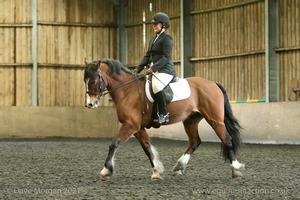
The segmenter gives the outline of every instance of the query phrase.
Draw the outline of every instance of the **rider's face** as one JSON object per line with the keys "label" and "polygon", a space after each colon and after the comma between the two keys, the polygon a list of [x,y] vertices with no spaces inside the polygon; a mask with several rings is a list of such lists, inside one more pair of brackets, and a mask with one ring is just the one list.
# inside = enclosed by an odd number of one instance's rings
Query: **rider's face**
{"label": "rider's face", "polygon": [[162,29],[162,23],[153,23],[153,28],[155,33],[159,33]]}

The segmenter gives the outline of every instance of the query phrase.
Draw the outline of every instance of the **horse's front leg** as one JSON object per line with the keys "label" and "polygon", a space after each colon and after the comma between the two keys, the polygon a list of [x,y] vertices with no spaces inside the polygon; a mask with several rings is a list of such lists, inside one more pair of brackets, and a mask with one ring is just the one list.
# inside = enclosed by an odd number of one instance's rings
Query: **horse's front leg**
{"label": "horse's front leg", "polygon": [[109,151],[103,168],[100,172],[100,179],[102,180],[106,180],[111,177],[111,176],[114,172],[114,157],[117,150],[120,144],[128,140],[128,139],[133,133],[137,132],[137,129],[133,127],[131,123],[125,123],[121,125],[118,135],[115,138],[109,147]]}
{"label": "horse's front leg", "polygon": [[102,170],[100,172],[100,179],[103,180],[107,180],[113,174],[114,170],[114,159],[115,153],[117,150],[119,146],[120,142],[116,139],[115,138],[109,147],[109,150],[108,155],[104,164],[104,166]]}
{"label": "horse's front leg", "polygon": [[154,180],[162,179],[162,176],[161,176],[164,171],[164,167],[159,158],[158,152],[156,150],[151,144],[150,141],[150,139],[145,129],[140,129],[139,132],[138,132],[134,134],[137,139],[140,143],[142,147],[149,159],[153,172],[151,179]]}

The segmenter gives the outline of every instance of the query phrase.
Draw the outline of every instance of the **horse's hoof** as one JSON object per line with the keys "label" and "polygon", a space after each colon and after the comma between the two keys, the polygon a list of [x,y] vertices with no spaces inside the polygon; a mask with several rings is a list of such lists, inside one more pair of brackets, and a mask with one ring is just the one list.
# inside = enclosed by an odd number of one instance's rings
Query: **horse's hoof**
{"label": "horse's hoof", "polygon": [[102,181],[106,181],[106,180],[110,179],[110,176],[100,176],[100,180]]}
{"label": "horse's hoof", "polygon": [[100,175],[100,180],[104,181],[110,178],[112,174],[110,170],[107,168],[105,167],[101,170]]}
{"label": "horse's hoof", "polygon": [[181,170],[174,170],[173,172],[173,176],[176,176],[183,175],[183,171]]}
{"label": "horse's hoof", "polygon": [[245,164],[243,164],[236,162],[235,164],[231,165],[232,171],[232,178],[237,178],[242,177],[242,174],[240,170],[244,170],[245,168]]}
{"label": "horse's hoof", "polygon": [[156,176],[152,175],[151,178],[152,181],[156,181],[164,179],[161,177],[163,176],[158,175],[160,176],[154,175]]}
{"label": "horse's hoof", "polygon": [[238,170],[232,170],[232,178],[237,178],[242,177],[242,173]]}
{"label": "horse's hoof", "polygon": [[151,180],[155,181],[158,180],[163,179],[161,175],[161,172],[160,174],[157,170],[153,170],[153,173],[151,177]]}

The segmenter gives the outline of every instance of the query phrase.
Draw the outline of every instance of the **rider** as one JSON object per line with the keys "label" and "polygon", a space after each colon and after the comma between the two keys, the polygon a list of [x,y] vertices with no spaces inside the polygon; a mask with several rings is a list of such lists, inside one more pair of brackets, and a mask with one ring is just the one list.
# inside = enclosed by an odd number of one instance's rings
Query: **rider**
{"label": "rider", "polygon": [[176,74],[174,66],[172,60],[172,56],[173,40],[172,36],[167,33],[167,30],[170,25],[170,21],[169,16],[162,12],[158,12],[153,16],[152,21],[154,31],[156,35],[151,38],[148,49],[140,64],[136,68],[133,72],[137,73],[141,72],[145,68],[147,68],[146,74],[152,74],[152,87],[154,95],[154,100],[158,105],[158,119],[153,120],[160,124],[165,123],[169,121],[169,114],[166,107],[166,103],[165,96],[162,90],[169,84]]}

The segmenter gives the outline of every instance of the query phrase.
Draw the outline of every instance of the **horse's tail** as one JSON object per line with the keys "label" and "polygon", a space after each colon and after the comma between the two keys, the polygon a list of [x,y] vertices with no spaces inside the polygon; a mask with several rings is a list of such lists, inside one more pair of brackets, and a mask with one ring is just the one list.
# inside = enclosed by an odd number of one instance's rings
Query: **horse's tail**
{"label": "horse's tail", "polygon": [[[238,121],[233,114],[228,98],[226,91],[222,85],[218,83],[216,83],[223,93],[224,97],[224,103],[225,113],[224,122],[228,133],[231,137],[232,139],[232,149],[235,155],[237,155],[238,154],[241,147],[241,145],[242,141],[240,136],[240,132],[242,128]],[[223,146],[222,145],[223,156],[225,160],[229,160],[229,149]]]}

